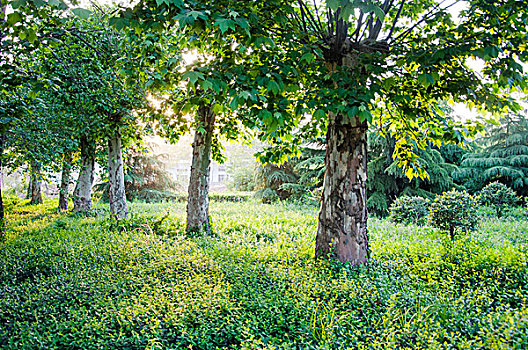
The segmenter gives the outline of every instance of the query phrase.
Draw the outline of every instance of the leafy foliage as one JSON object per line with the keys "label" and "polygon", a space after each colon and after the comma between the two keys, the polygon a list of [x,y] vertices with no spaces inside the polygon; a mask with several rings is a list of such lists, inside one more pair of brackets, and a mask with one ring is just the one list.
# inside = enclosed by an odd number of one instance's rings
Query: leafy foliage
{"label": "leafy foliage", "polygon": [[170,192],[181,191],[182,189],[171,177],[171,176],[164,168],[163,155],[154,155],[139,149],[130,148],[127,152],[125,159],[125,186],[128,200],[138,199],[149,202],[162,200],[164,196],[170,196]]}
{"label": "leafy foliage", "polygon": [[519,200],[514,191],[503,184],[499,182],[492,182],[484,187],[479,193],[479,196],[478,196],[480,203],[494,207],[496,211],[497,217],[501,217],[505,208],[517,204]]}
{"label": "leafy foliage", "polygon": [[528,195],[528,118],[525,111],[524,114],[508,114],[499,119],[499,125],[489,125],[487,129],[487,137],[480,140],[481,150],[466,155],[461,164],[460,170],[454,174],[456,179],[461,182],[469,189],[474,192],[480,190],[485,184],[498,181],[517,191],[522,196]]}
{"label": "leafy foliage", "polygon": [[467,232],[475,229],[479,223],[478,210],[478,204],[475,198],[465,191],[452,190],[437,196],[431,204],[430,209],[430,220],[433,226],[448,232],[453,241],[456,233],[457,232]]}
{"label": "leafy foliage", "polygon": [[389,218],[392,222],[407,224],[423,224],[426,222],[429,212],[429,200],[421,197],[417,197],[401,196],[394,201],[391,205]]}
{"label": "leafy foliage", "polygon": [[456,165],[445,160],[442,153],[447,152],[446,147],[457,147],[453,145],[443,145],[439,148],[429,144],[423,149],[415,150],[416,156],[415,162],[419,164],[428,177],[409,179],[394,158],[394,146],[397,141],[397,137],[387,132],[384,137],[378,130],[374,130],[369,133],[369,154],[367,187],[368,195],[367,205],[370,212],[380,216],[385,216],[389,210],[389,205],[397,198],[402,196],[421,197],[433,199],[435,195],[456,187],[451,174],[457,169]]}

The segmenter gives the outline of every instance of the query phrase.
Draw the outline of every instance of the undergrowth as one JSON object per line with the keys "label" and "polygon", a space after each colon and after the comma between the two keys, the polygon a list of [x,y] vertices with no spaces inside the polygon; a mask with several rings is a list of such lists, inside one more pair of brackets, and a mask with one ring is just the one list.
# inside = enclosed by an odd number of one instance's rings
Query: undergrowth
{"label": "undergrowth", "polygon": [[7,238],[0,248],[0,349],[221,349],[225,348],[248,349],[483,349],[528,349],[528,261],[528,222],[521,220],[485,220],[478,230],[458,237],[453,243],[442,233],[432,228],[396,225],[384,220],[370,219],[369,224],[371,264],[359,267],[313,260],[314,242],[317,225],[317,209],[290,204],[213,203],[211,209],[213,232],[212,236],[185,236],[185,204],[131,204],[132,217],[125,222],[112,221],[104,207],[97,208],[92,215],[82,217],[57,213],[53,201],[40,206],[13,204],[7,218]]}

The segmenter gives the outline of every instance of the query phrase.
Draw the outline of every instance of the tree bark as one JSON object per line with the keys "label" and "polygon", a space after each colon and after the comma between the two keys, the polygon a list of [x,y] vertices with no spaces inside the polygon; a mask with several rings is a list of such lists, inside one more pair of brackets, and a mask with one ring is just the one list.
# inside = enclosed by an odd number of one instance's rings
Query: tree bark
{"label": "tree bark", "polygon": [[109,181],[109,190],[110,210],[112,215],[119,219],[126,219],[128,216],[125,188],[123,164],[121,135],[117,131],[108,139],[108,159]]}
{"label": "tree bark", "polygon": [[214,113],[209,106],[203,106],[198,109],[197,115],[199,126],[204,130],[196,130],[193,145],[193,154],[190,178],[188,190],[187,215],[187,232],[210,232],[209,209],[209,196],[208,198],[211,154],[212,138],[214,127],[215,117]]}
{"label": "tree bark", "polygon": [[358,116],[352,118],[339,114],[330,113],[327,134],[325,164],[325,171],[322,200],[316,242],[316,256],[329,256],[343,262],[347,261],[356,264],[367,262],[368,252],[366,192],[367,170],[367,144],[366,139],[367,123],[361,121]]}
{"label": "tree bark", "polygon": [[61,180],[59,199],[59,203],[58,210],[68,210],[69,190],[69,186],[71,170],[72,158],[72,152],[69,151],[64,154],[63,165]]}
{"label": "tree bark", "polygon": [[30,174],[27,188],[26,193],[25,199],[31,199],[32,191],[32,183],[33,185],[32,179],[32,175]]}
{"label": "tree bark", "polygon": [[81,166],[75,189],[73,194],[74,212],[89,212],[91,209],[91,193],[94,176],[95,159],[87,138],[82,136],[80,141],[81,151]]}
{"label": "tree bark", "polygon": [[41,175],[40,166],[37,162],[32,162],[31,165],[31,178],[30,180],[31,198],[30,205],[42,204],[41,183]]}

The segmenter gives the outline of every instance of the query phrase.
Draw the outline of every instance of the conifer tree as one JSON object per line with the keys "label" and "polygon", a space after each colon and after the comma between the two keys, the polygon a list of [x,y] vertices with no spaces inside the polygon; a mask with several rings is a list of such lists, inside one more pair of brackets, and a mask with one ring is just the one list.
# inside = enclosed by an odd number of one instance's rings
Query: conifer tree
{"label": "conifer tree", "polygon": [[523,113],[504,115],[499,121],[498,125],[490,125],[487,129],[487,136],[480,140],[481,150],[466,155],[461,164],[461,168],[454,174],[455,178],[466,186],[470,192],[476,192],[491,182],[498,181],[513,189],[522,196],[528,195],[528,118],[525,110]]}

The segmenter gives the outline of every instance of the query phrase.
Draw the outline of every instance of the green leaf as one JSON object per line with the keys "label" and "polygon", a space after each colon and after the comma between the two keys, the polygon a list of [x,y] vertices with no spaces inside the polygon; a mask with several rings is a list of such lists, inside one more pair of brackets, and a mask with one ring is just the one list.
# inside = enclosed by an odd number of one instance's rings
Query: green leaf
{"label": "green leaf", "polygon": [[30,43],[34,43],[36,39],[36,33],[32,30],[28,30],[27,33],[27,39]]}
{"label": "green leaf", "polygon": [[337,10],[337,9],[340,5],[340,1],[338,0],[327,0],[326,3],[328,8],[332,9],[333,10]]}
{"label": "green leaf", "polygon": [[34,5],[38,8],[41,7],[45,6],[46,4],[47,3],[43,0],[32,0]]}
{"label": "green leaf", "polygon": [[16,0],[12,2],[11,5],[13,9],[17,9],[26,5],[27,3],[27,1],[25,0]]}
{"label": "green leaf", "polygon": [[199,79],[203,79],[204,78],[204,74],[200,72],[192,71],[191,71],[184,73],[182,76],[183,79],[188,79],[191,83],[193,86]]}
{"label": "green leaf", "polygon": [[7,23],[12,26],[13,25],[21,21],[22,18],[18,12],[16,12],[9,14],[7,17]]}
{"label": "green leaf", "polygon": [[319,109],[314,112],[313,116],[316,120],[320,120],[326,117],[326,114],[324,110],[323,109]]}
{"label": "green leaf", "polygon": [[222,33],[222,34],[229,30],[230,29],[234,30],[235,28],[235,23],[233,20],[229,19],[217,19],[215,23],[220,29]]}
{"label": "green leaf", "polygon": [[91,16],[92,12],[92,11],[86,9],[80,8],[75,8],[71,10],[72,12],[73,13],[80,18],[84,19],[88,19]]}
{"label": "green leaf", "polygon": [[200,85],[204,91],[206,91],[213,88],[213,84],[209,79],[208,81],[207,79],[200,82]]}
{"label": "green leaf", "polygon": [[301,63],[303,61],[307,61],[305,62],[309,63],[313,61],[314,61],[315,57],[312,53],[306,53],[302,55],[300,59]]}
{"label": "green leaf", "polygon": [[123,29],[126,25],[126,20],[122,18],[117,17],[113,17],[109,19],[109,24],[114,27],[119,31]]}
{"label": "green leaf", "polygon": [[279,94],[280,88],[277,82],[273,80],[270,80],[267,85],[268,91],[272,92],[275,95]]}
{"label": "green leaf", "polygon": [[373,5],[373,11],[377,18],[382,22],[383,22],[385,18],[385,14],[383,10],[378,6],[377,5]]}

